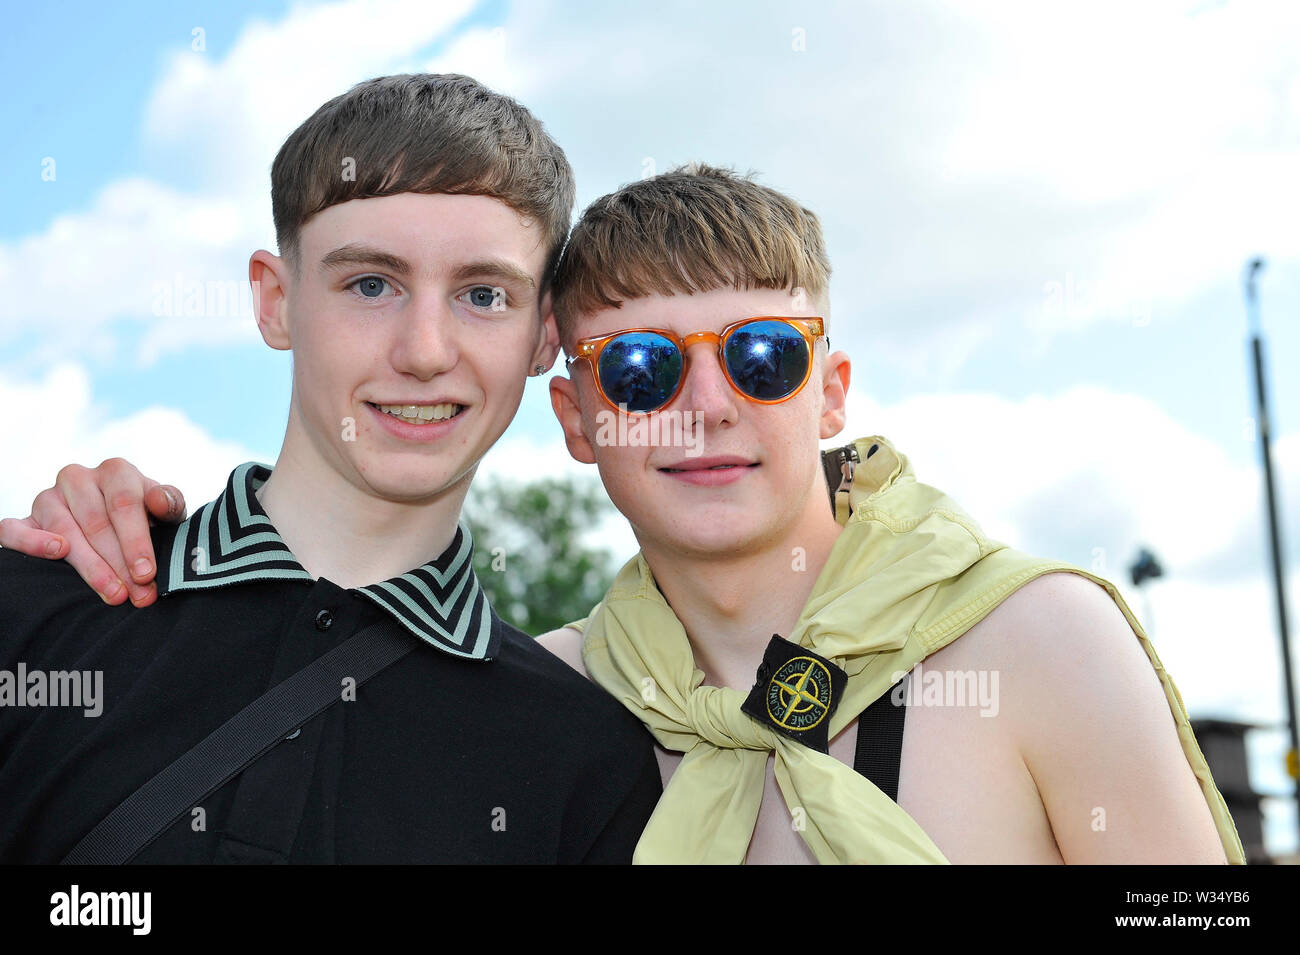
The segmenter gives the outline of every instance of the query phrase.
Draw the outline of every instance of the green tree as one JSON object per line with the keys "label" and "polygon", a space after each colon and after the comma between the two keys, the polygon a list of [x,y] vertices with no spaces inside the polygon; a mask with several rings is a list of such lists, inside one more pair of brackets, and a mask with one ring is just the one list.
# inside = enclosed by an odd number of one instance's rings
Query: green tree
{"label": "green tree", "polygon": [[609,550],[588,546],[582,538],[614,511],[598,481],[552,478],[529,482],[514,482],[495,477],[473,483],[464,513],[475,543],[474,568],[498,616],[520,629],[535,636],[586,616],[604,595],[617,570]]}

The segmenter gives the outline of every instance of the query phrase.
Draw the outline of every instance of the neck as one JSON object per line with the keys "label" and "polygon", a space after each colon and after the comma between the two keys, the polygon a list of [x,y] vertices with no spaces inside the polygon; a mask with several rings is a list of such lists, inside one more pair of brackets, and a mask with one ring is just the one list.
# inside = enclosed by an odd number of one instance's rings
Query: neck
{"label": "neck", "polygon": [[773,633],[789,638],[842,529],[828,510],[824,494],[812,494],[807,509],[776,538],[752,549],[719,555],[685,554],[642,541],[642,550],[659,589],[686,630],[697,666],[705,673],[705,683],[745,690],[753,685],[755,670]]}
{"label": "neck", "polygon": [[441,555],[453,541],[469,481],[419,503],[387,500],[363,490],[321,459],[309,442],[290,427],[272,474],[255,494],[275,528],[299,563],[315,578],[325,578],[348,590],[396,577]]}

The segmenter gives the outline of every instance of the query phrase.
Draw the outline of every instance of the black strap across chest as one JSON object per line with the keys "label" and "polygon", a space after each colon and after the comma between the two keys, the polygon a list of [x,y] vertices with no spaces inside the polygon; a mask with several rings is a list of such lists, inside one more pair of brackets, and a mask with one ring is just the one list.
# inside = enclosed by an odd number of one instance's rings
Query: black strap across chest
{"label": "black strap across chest", "polygon": [[[910,674],[906,675],[859,715],[854,769],[872,782],[893,800],[897,802],[902,743],[906,713],[907,685]],[[900,697],[900,703],[896,705],[893,701],[896,695]],[[901,696],[895,689],[902,686]]]}
{"label": "black strap across chest", "polygon": [[293,733],[342,698],[343,679],[351,678],[354,688],[411,652],[420,643],[408,631],[387,618],[358,632],[250,703],[139,788],[91,830],[63,860],[64,864],[122,864],[130,861],[183,814]]}

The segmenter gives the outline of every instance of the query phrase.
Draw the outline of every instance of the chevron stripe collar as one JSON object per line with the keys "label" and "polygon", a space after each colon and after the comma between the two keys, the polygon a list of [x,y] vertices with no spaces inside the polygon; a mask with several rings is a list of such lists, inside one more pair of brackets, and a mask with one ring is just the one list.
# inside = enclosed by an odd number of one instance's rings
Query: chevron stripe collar
{"label": "chevron stripe collar", "polygon": [[[250,461],[234,469],[222,494],[195,512],[178,528],[169,557],[158,570],[159,596],[187,590],[200,590],[265,580],[313,580],[275,530],[254,494],[270,476],[271,467]],[[492,610],[472,568],[472,539],[463,523],[445,553],[408,573],[352,591],[369,598],[410,631],[442,651],[468,659],[489,660],[495,655],[497,640],[493,639]]]}

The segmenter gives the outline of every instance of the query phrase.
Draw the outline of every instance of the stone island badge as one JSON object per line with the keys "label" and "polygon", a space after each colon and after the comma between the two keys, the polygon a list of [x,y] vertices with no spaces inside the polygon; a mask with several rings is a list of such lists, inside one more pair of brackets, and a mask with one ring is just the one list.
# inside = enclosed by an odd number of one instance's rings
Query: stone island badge
{"label": "stone island badge", "polygon": [[773,634],[757,672],[756,682],[741,707],[743,712],[784,736],[824,753],[828,751],[828,731],[831,717],[846,686],[848,674],[826,658]]}

